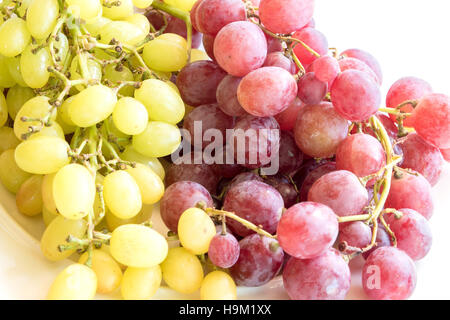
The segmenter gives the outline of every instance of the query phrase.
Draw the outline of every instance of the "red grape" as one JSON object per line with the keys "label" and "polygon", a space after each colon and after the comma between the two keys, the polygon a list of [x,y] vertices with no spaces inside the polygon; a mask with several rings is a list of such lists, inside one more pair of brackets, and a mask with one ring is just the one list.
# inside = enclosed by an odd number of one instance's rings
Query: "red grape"
{"label": "red grape", "polygon": [[235,117],[246,115],[247,113],[242,107],[239,102],[237,96],[237,91],[242,78],[232,76],[228,74],[220,83],[217,88],[216,97],[218,104],[222,111],[230,116],[237,116]]}
{"label": "red grape", "polygon": [[366,260],[370,255],[373,252],[378,248],[391,246],[391,240],[389,235],[386,230],[381,226],[383,225],[379,225],[377,231],[377,233],[375,243],[376,244],[373,248],[368,251],[364,252],[362,255]]}
{"label": "red grape", "polygon": [[[328,51],[328,42],[326,38],[322,33],[317,30],[313,28],[304,28],[294,33],[293,37],[303,42],[321,56],[326,54]],[[295,54],[304,66],[311,64],[311,63],[318,58],[310,52],[301,44],[297,43],[295,46],[294,51]]]}
{"label": "red grape", "polygon": [[368,119],[377,112],[381,101],[381,96],[380,89],[376,83],[366,73],[356,70],[348,70],[341,73],[334,82],[331,89],[331,98],[333,105],[339,114],[348,120],[355,121],[363,121]]}
{"label": "red grape", "polygon": [[346,296],[350,288],[351,282],[351,276],[349,266],[336,249],[329,249],[321,255],[313,259],[303,260],[292,258],[289,259],[283,271],[283,278],[284,286],[292,300],[343,300]]}
{"label": "red grape", "polygon": [[265,34],[267,42],[267,53],[280,52],[284,51],[283,50],[283,47],[281,41],[276,38],[269,36],[271,35]]}
{"label": "red grape", "polygon": [[314,61],[311,67],[311,71],[315,73],[317,79],[330,85],[332,84],[340,72],[340,68],[338,60],[332,57],[328,56],[323,56]]}
{"label": "red grape", "polygon": [[214,61],[216,60],[214,54],[214,45],[215,37],[210,35],[204,34],[202,40],[203,46],[208,56]]}
{"label": "red grape", "polygon": [[[187,39],[187,30],[186,23],[182,20],[175,17],[169,16],[167,26],[163,33],[172,33],[177,34]],[[199,48],[202,42],[202,34],[197,31],[198,30],[193,29],[192,32],[192,48]]]}
{"label": "red grape", "polygon": [[241,182],[250,181],[255,181],[264,182],[264,180],[258,175],[252,172],[244,172],[235,176],[229,185],[229,189],[241,183]]}
{"label": "red grape", "polygon": [[[326,162],[328,163],[317,164],[317,166],[308,173],[305,177],[301,185],[297,184],[300,188],[299,193],[300,191],[300,201],[307,201],[309,191],[315,182],[320,178],[325,175],[329,173],[337,170],[335,162]],[[317,163],[313,160],[314,164]]]}
{"label": "red grape", "polygon": [[303,153],[298,149],[293,136],[290,132],[286,132],[282,131],[280,135],[279,161],[279,173],[289,175],[293,173],[302,166],[303,159]]}
{"label": "red grape", "polygon": [[245,4],[240,0],[203,0],[199,6],[195,9],[195,22],[199,31],[206,34],[215,35],[225,26],[232,22],[246,20]]}
{"label": "red grape", "polygon": [[214,42],[214,55],[219,65],[230,74],[235,76],[242,77],[246,75],[250,72],[257,69],[263,65],[267,54],[267,41],[263,32],[258,26],[250,22],[242,21],[231,23],[224,27],[217,35]]}
{"label": "red grape", "polygon": [[341,56],[355,58],[362,61],[368,65],[375,73],[379,79],[379,83],[382,83],[383,79],[383,75],[382,72],[381,67],[378,61],[369,53],[359,49],[348,49],[341,53]]}
{"label": "red grape", "polygon": [[447,162],[450,162],[450,148],[448,149],[442,149],[440,150],[443,157]]}
{"label": "red grape", "polygon": [[198,26],[196,17],[197,11],[197,10],[200,5],[204,0],[197,0],[194,4],[190,12],[191,23],[194,29],[198,31],[199,31],[199,27]]}
{"label": "red grape", "polygon": [[279,192],[283,199],[285,208],[289,208],[298,202],[298,194],[293,184],[289,180],[289,179],[282,175],[277,175],[273,176],[269,176],[263,181],[268,184],[274,188]]}
{"label": "red grape", "polygon": [[344,242],[349,246],[362,249],[369,245],[371,243],[372,235],[372,231],[370,227],[365,223],[361,221],[357,221],[355,222],[341,224],[339,230],[338,243],[342,243]]}
{"label": "red grape", "polygon": [[[213,163],[212,167],[214,171],[218,176],[226,178],[233,178],[237,175],[244,171],[243,167],[235,163],[234,156],[227,145],[221,148],[215,152],[214,158],[221,160],[221,163]],[[227,158],[230,157],[230,159]]]}
{"label": "red grape", "polygon": [[364,291],[371,299],[380,300],[399,300],[406,299],[411,295],[415,288],[416,284],[416,269],[414,263],[408,255],[403,251],[394,247],[383,247],[375,250],[367,259],[362,272],[362,282]]}
{"label": "red grape", "polygon": [[233,266],[237,261],[239,257],[240,251],[239,243],[235,237],[230,233],[223,234],[219,233],[213,237],[210,243],[208,252],[208,256],[212,263],[216,266],[222,268],[229,268]]}
{"label": "red grape", "polygon": [[295,98],[293,102],[291,103],[289,107],[282,112],[274,116],[280,126],[280,129],[284,131],[291,131],[294,129],[296,121],[297,121],[297,116],[301,108],[305,106],[305,105],[299,98]]}
{"label": "red grape", "polygon": [[345,58],[340,60],[339,61],[339,65],[341,72],[343,72],[347,70],[357,70],[366,73],[373,81],[379,85],[381,85],[381,84],[377,76],[373,70],[366,64],[362,61],[354,58]]}
{"label": "red grape", "polygon": [[[150,10],[145,13],[145,15],[149,21],[151,25],[156,29],[154,30],[160,30],[165,24],[164,17],[168,18],[167,17],[167,15],[158,11]],[[201,0],[197,1],[200,2]]]}
{"label": "red grape", "polygon": [[311,259],[319,256],[324,253],[332,246],[336,239],[338,234],[338,221],[336,216],[330,208],[322,204],[311,202],[302,202],[291,207],[283,214],[279,222],[277,232],[279,242],[284,251],[295,258],[302,259]]}
{"label": "red grape", "polygon": [[284,69],[290,73],[295,75],[297,68],[295,64],[291,59],[287,57],[281,52],[273,52],[268,54],[263,66],[267,67],[271,66],[272,67],[278,67]]}
{"label": "red grape", "polygon": [[323,82],[317,79],[314,72],[310,72],[302,76],[298,82],[298,96],[304,103],[309,105],[316,104],[320,103],[325,97],[328,91],[328,86],[326,82]]}
{"label": "red grape", "polygon": [[287,71],[278,67],[264,67],[253,71],[244,77],[239,85],[237,94],[240,105],[249,113],[255,116],[264,117],[269,117],[278,114],[286,109],[293,101],[297,94],[297,85],[293,76]]}

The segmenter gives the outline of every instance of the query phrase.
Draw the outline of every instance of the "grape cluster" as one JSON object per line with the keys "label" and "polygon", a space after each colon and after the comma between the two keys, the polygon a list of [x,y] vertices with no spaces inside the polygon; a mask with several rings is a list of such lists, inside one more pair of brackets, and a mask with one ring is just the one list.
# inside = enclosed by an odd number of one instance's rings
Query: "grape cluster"
{"label": "grape cluster", "polygon": [[[376,59],[366,51],[329,49],[327,37],[314,27],[314,0],[35,0],[1,2],[0,30],[0,106],[0,181],[16,197],[18,210],[28,217],[41,214],[47,227],[41,239],[42,252],[50,261],[60,261],[80,252],[79,260],[59,274],[48,292],[48,299],[91,299],[98,293],[110,293],[119,288],[124,299],[151,299],[163,282],[172,289],[183,294],[199,293],[201,299],[237,299],[237,286],[259,287],[280,275],[290,299],[345,299],[350,287],[349,261],[362,255],[366,260],[362,270],[362,286],[370,299],[407,299],[416,286],[415,261],[425,258],[433,241],[428,221],[434,212],[430,188],[438,183],[445,160],[450,157],[450,97],[435,92],[427,82],[416,78],[402,78],[390,88],[385,107],[381,107],[382,70]],[[169,230],[166,237],[152,228],[151,207],[159,202],[161,218]],[[257,140],[246,137],[239,149],[239,132],[257,131]],[[227,139],[221,140],[209,134],[213,129]],[[268,176],[265,169],[276,166],[278,171]],[[136,14],[134,7],[146,10]],[[206,52],[196,49],[202,44]]]}

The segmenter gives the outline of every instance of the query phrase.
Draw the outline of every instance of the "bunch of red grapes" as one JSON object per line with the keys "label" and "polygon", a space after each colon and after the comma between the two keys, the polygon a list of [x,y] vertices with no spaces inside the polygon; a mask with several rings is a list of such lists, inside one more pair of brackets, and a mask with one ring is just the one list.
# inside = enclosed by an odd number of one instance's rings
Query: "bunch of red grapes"
{"label": "bunch of red grapes", "polygon": [[[366,260],[362,272],[362,285],[369,298],[376,299],[407,299],[416,286],[416,271],[414,262],[425,257],[430,249],[432,238],[428,221],[433,213],[431,189],[439,180],[445,160],[450,161],[450,97],[435,93],[427,82],[413,77],[403,78],[392,85],[386,98],[386,106],[381,108],[382,97],[380,89],[383,79],[380,65],[372,55],[357,48],[339,52],[330,49],[325,35],[316,29],[313,18],[314,0],[199,0],[190,13],[194,30],[193,46],[200,46],[200,38],[212,61],[197,61],[186,66],[176,77],[176,84],[185,103],[196,108],[185,118],[183,127],[193,134],[195,121],[200,121],[204,131],[210,129],[281,129],[280,135],[268,136],[268,152],[275,152],[279,158],[279,172],[272,176],[261,176],[259,169],[270,164],[261,161],[247,162],[249,149],[258,152],[264,150],[257,141],[246,145],[246,162],[242,164],[171,164],[166,177],[167,190],[161,202],[161,215],[168,228],[176,233],[179,217],[184,211],[199,204],[233,213],[274,236],[268,237],[248,228],[238,221],[226,219],[226,232],[222,229],[211,242],[208,258],[216,267],[228,269],[237,285],[254,287],[263,285],[281,273],[287,292],[292,299],[344,299],[349,291],[351,276],[348,261],[362,255]],[[183,25],[169,20],[170,31],[186,35]],[[194,158],[202,149],[183,156]]]}

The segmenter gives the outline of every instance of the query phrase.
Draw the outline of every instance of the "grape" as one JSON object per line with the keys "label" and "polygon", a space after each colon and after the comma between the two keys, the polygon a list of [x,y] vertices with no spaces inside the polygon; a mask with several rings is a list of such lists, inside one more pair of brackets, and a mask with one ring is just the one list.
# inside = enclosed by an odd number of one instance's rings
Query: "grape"
{"label": "grape", "polygon": [[4,126],[8,119],[8,108],[4,94],[0,90],[0,128]]}
{"label": "grape", "polygon": [[9,74],[14,80],[17,84],[23,87],[27,87],[28,86],[24,80],[22,75],[20,63],[21,60],[20,55],[19,57],[7,58],[7,65],[9,73]]}
{"label": "grape", "polygon": [[129,267],[142,268],[146,268],[155,266],[161,263],[166,258],[168,250],[168,245],[166,239],[159,233],[152,229],[142,225],[129,224],[121,226],[113,231],[110,241],[110,250],[111,254],[115,260]]}
{"label": "grape", "polygon": [[383,247],[375,250],[368,258],[363,268],[362,279],[363,288],[365,292],[371,299],[384,300],[399,300],[406,299],[411,295],[415,288],[416,284],[416,269],[414,264],[410,257],[404,252],[399,249],[392,247]]}
{"label": "grape", "polygon": [[42,195],[43,205],[46,210],[53,214],[59,214],[56,207],[53,190],[53,184],[56,173],[52,174],[46,175],[43,177],[42,186]]}
{"label": "grape", "polygon": [[[210,104],[206,105],[203,105],[196,108],[184,118],[183,128],[187,130],[189,133],[186,138],[195,147],[202,149],[206,148],[208,145],[223,144],[226,136],[226,130],[233,128],[234,123],[234,119],[221,111],[217,104]],[[220,132],[221,136],[217,136],[211,131],[215,129],[218,133]],[[219,142],[215,140],[219,138]]]}
{"label": "grape", "polygon": [[133,15],[134,11],[133,4],[132,0],[120,0],[119,5],[115,5],[108,8],[107,6],[103,6],[103,16],[113,20],[118,20],[125,19],[130,16]]}
{"label": "grape", "polygon": [[338,240],[338,243],[342,243],[344,242],[349,246],[362,249],[369,245],[371,243],[372,235],[372,230],[368,225],[361,221],[352,222],[340,225]]}
{"label": "grape", "polygon": [[287,57],[281,52],[272,52],[268,54],[263,66],[266,67],[278,67],[284,69],[290,73],[295,74],[297,68],[295,64],[291,59]]}
{"label": "grape", "polygon": [[31,35],[27,28],[27,23],[22,19],[18,17],[12,17],[3,23],[0,27],[0,54],[6,57],[14,57],[22,53],[31,41]]}
{"label": "grape", "polygon": [[206,52],[203,51],[199,49],[195,49],[195,48],[191,50],[190,63],[198,61],[203,61],[210,60],[210,59]]}
{"label": "grape", "polygon": [[59,5],[57,0],[33,0],[28,8],[27,13],[26,23],[32,37],[36,39],[44,39],[48,37],[52,31],[56,23],[57,18],[59,13]]}
{"label": "grape", "polygon": [[140,163],[137,163],[135,168],[130,168],[126,170],[134,179],[139,187],[141,194],[142,202],[145,204],[154,204],[158,202],[162,197],[164,193],[164,186],[163,182],[159,176],[148,166]]}
{"label": "grape", "polygon": [[202,201],[206,203],[207,207],[213,207],[213,201],[208,191],[204,187],[197,183],[188,181],[179,181],[168,187],[160,203],[160,211],[162,219],[167,227],[172,231],[177,231],[178,227],[178,222],[182,213],[188,209],[196,206],[196,204]]}
{"label": "grape", "polygon": [[156,121],[150,121],[147,126],[144,132],[133,137],[132,145],[135,150],[145,156],[155,158],[167,156],[175,151],[179,146],[181,142],[181,135],[178,127],[167,123]]}
{"label": "grape", "polygon": [[69,146],[66,141],[56,137],[51,137],[41,136],[23,142],[15,149],[15,159],[19,167],[24,171],[35,174],[48,174],[56,172],[67,164],[69,163],[69,158],[67,153]]}
{"label": "grape", "polygon": [[26,180],[20,187],[16,195],[16,204],[19,211],[23,214],[27,216],[36,216],[42,212],[43,206],[41,188],[43,177],[35,175]]}
{"label": "grape", "polygon": [[17,147],[20,143],[20,140],[18,140],[14,133],[13,129],[9,127],[1,127],[0,130],[0,154],[9,149],[13,149]]}
{"label": "grape", "polygon": [[[327,162],[323,163],[323,162],[318,163],[314,161],[310,171],[305,174],[304,180],[300,183],[297,182],[297,186],[300,187],[299,193],[299,197],[300,201],[307,201],[309,191],[316,181],[323,176],[327,174],[337,170],[335,162]],[[293,179],[296,179],[295,175]]]}
{"label": "grape", "polygon": [[119,130],[128,135],[134,135],[142,133],[146,129],[148,121],[148,114],[147,110],[144,105],[137,100],[129,97],[124,97],[119,100],[116,105],[113,112],[113,120],[115,125]]}
{"label": "grape", "polygon": [[414,128],[421,137],[427,142],[441,149],[450,148],[450,97],[442,94],[429,94],[422,98],[413,112],[413,116]]}
{"label": "grape", "polygon": [[122,219],[128,219],[137,215],[140,211],[142,207],[142,201],[141,192],[135,179],[127,171],[116,171],[107,175],[103,183],[104,191],[104,198],[106,206],[110,209],[113,214]]}
{"label": "grape", "polygon": [[431,186],[427,180],[421,175],[417,173],[412,174],[405,172],[399,172],[393,177],[389,194],[386,201],[386,207],[397,209],[407,208],[415,210],[429,220],[432,216],[434,207],[431,192]]}
{"label": "grape", "polygon": [[153,0],[132,0],[133,4],[138,8],[144,9],[148,7],[152,4]]}
{"label": "grape", "polygon": [[275,119],[271,117],[266,117],[262,118],[248,115],[241,118],[235,125],[233,133],[233,138],[235,149],[235,158],[239,164],[251,169],[259,168],[271,162],[271,156],[279,150],[279,126]]}
{"label": "grape", "polygon": [[[70,80],[82,80],[82,71],[81,67],[80,58],[86,65],[85,71],[86,73],[86,77],[91,79],[100,81],[102,78],[102,66],[96,60],[88,59],[88,55],[84,54],[77,55],[72,61],[70,68]],[[72,92],[82,91],[87,87],[83,84],[75,85],[75,89],[72,89]]]}
{"label": "grape", "polygon": [[404,139],[400,140],[397,145],[401,148],[403,155],[403,161],[400,166],[403,168],[408,168],[418,172],[424,176],[432,186],[436,185],[440,178],[443,165],[444,164],[442,155],[439,149],[427,143],[416,133],[411,133]]}
{"label": "grape", "polygon": [[178,235],[182,246],[195,255],[199,255],[207,253],[212,239],[216,233],[216,229],[214,224],[210,217],[203,210],[196,208],[191,208],[183,212],[183,213],[180,217],[178,225]]}
{"label": "grape", "polygon": [[[111,231],[113,231],[119,227],[124,225],[135,224],[146,222],[149,220],[149,216],[148,216],[147,212],[152,210],[152,206],[148,206],[144,208],[137,215],[129,219],[121,219],[117,217],[107,208],[106,209],[105,216],[105,220],[107,228]],[[98,197],[96,197],[96,201],[98,201]]]}
{"label": "grape", "polygon": [[[186,39],[187,39],[187,32],[186,23],[182,20],[175,17],[170,16],[168,19],[168,23],[166,28],[164,32],[167,33],[172,33],[177,34],[181,36]],[[202,40],[202,34],[197,31],[198,30],[193,29],[192,32],[192,48],[199,48],[201,44]]]}
{"label": "grape", "polygon": [[316,104],[320,103],[325,97],[328,91],[328,86],[326,82],[323,82],[317,79],[314,72],[309,72],[300,78],[298,85],[298,96],[304,103],[309,105]]}
{"label": "grape", "polygon": [[286,253],[298,259],[312,259],[321,255],[327,251],[336,240],[338,233],[338,221],[336,216],[330,208],[322,204],[311,202],[302,202],[288,209],[282,216],[277,229],[278,240],[281,246]]}
{"label": "grape", "polygon": [[146,17],[143,14],[137,13],[125,19],[127,21],[141,28],[143,32],[147,34],[150,33],[151,30],[150,23]]}
{"label": "grape", "polygon": [[[260,226],[269,233],[274,234],[284,206],[283,199],[278,191],[274,188],[264,183],[256,181],[245,181],[233,186],[226,194],[223,208],[227,211],[233,212],[240,217],[249,221],[256,225]],[[246,236],[255,233],[234,220],[228,219],[227,224],[231,227],[232,231],[241,236]]]}
{"label": "grape", "polygon": [[44,206],[42,210],[42,215],[43,221],[45,225],[45,226],[49,226],[52,221],[58,217],[58,214],[56,214],[47,210],[48,209]]}
{"label": "grape", "polygon": [[303,28],[312,18],[314,10],[314,0],[261,0],[259,7],[259,13],[261,21],[267,29],[275,33],[287,34]]}
{"label": "grape", "polygon": [[297,203],[298,194],[295,188],[291,182],[285,176],[279,175],[269,176],[263,181],[268,184],[277,190],[283,198],[284,205],[287,209]]}
{"label": "grape", "polygon": [[149,167],[159,176],[161,180],[164,180],[165,175],[165,171],[163,167],[157,158],[153,158],[147,157],[136,152],[134,148],[130,145],[129,144],[121,155],[121,159],[125,160],[138,163],[145,165]]}
{"label": "grape", "polygon": [[198,6],[195,11],[195,19],[196,29],[201,32],[206,34],[215,35],[225,26],[233,22],[246,20],[246,13],[244,3],[240,0],[203,0]]}
{"label": "grape", "polygon": [[[109,80],[115,83],[123,81],[133,81],[134,79],[133,73],[132,73],[128,67],[122,66],[120,68],[118,72],[117,68],[117,65],[113,64],[108,64],[104,69],[104,78]],[[119,90],[119,94],[121,94],[125,96],[133,96],[135,89],[133,86],[125,86]]]}
{"label": "grape", "polygon": [[176,83],[184,102],[195,107],[205,104],[216,103],[216,93],[218,85],[227,74],[217,66],[214,62],[208,61],[198,61],[189,64],[184,68],[181,71],[177,77]]}
{"label": "grape", "polygon": [[269,54],[275,52],[281,52],[283,51],[283,47],[281,42],[279,39],[269,36],[266,32],[265,34],[267,42],[267,53]]}
{"label": "grape", "polygon": [[381,67],[376,59],[369,53],[359,49],[348,49],[341,53],[341,56],[346,57],[355,58],[360,60],[367,64],[375,73],[377,76],[381,85],[383,78]]}
{"label": "grape", "polygon": [[351,135],[341,142],[336,153],[336,165],[338,170],[347,170],[362,178],[376,173],[386,165],[386,154],[380,142],[372,136],[361,133]]}
{"label": "grape", "polygon": [[[92,250],[92,269],[95,273],[97,278],[97,292],[106,294],[107,293],[111,293],[117,289],[121,283],[122,279],[122,270],[114,259],[107,253],[101,250]],[[89,252],[85,252],[79,259],[78,263],[83,264],[87,262],[89,256]]]}
{"label": "grape", "polygon": [[[150,23],[155,29],[156,30],[160,30],[165,24],[164,17],[168,18],[167,17],[167,15],[165,13],[154,10],[150,10],[145,12],[145,14]],[[192,19],[191,17],[192,24],[194,27],[194,24]]]}
{"label": "grape", "polygon": [[6,100],[8,108],[8,112],[11,118],[12,119],[16,119],[17,114],[24,104],[35,96],[34,91],[30,88],[26,88],[16,85],[8,90],[7,97],[6,95]]}
{"label": "grape", "polygon": [[347,70],[356,70],[360,71],[364,73],[368,76],[376,83],[381,86],[381,84],[377,76],[373,70],[366,64],[362,61],[354,58],[346,58],[339,60],[339,65],[342,73],[343,72]]}
{"label": "grape", "polygon": [[[431,94],[433,91],[431,86],[425,81],[421,79],[414,77],[404,77],[395,82],[390,88],[386,98],[386,106],[389,108],[395,108],[401,104],[409,100],[413,100],[420,99],[426,95]],[[408,104],[403,106],[400,110],[406,113],[411,113],[414,109],[412,105]],[[411,127],[413,126],[412,118],[406,118],[403,122],[404,126]],[[396,115],[389,115],[393,121],[396,121]]]}
{"label": "grape", "polygon": [[[326,54],[328,51],[328,42],[326,38],[322,33],[315,29],[311,28],[305,28],[298,31],[293,34],[293,38],[300,40],[312,49],[321,56]],[[311,53],[302,45],[294,42],[295,47],[294,52],[303,65],[308,65],[318,58]]]}
{"label": "grape", "polygon": [[295,124],[297,120],[297,115],[298,115],[301,108],[305,106],[305,105],[299,98],[295,98],[293,102],[282,112],[274,116],[274,117],[279,124],[280,125],[280,129],[284,131],[293,131]]}
{"label": "grape", "polygon": [[389,235],[385,229],[381,226],[379,226],[377,230],[375,245],[372,249],[363,253],[362,255],[366,260],[370,255],[370,254],[376,250],[377,249],[382,247],[386,247],[391,246],[391,239]]}
{"label": "grape", "polygon": [[13,77],[10,73],[9,71],[8,58],[5,57],[0,54],[0,86],[4,88],[8,88],[13,87],[16,83],[16,82]]}
{"label": "grape", "polygon": [[333,209],[334,213],[339,216],[348,216],[361,214],[369,199],[367,191],[354,174],[348,171],[342,170],[338,170],[324,175],[315,182],[310,189],[308,195],[308,201],[310,201],[324,204]]}
{"label": "grape", "polygon": [[163,278],[165,282],[169,287],[178,292],[188,294],[196,292],[200,288],[204,276],[202,266],[197,257],[184,248],[181,247],[177,248],[171,248],[168,253],[166,260],[161,265]]}
{"label": "grape", "polygon": [[228,187],[230,189],[235,186],[241,183],[241,182],[250,181],[255,181],[264,182],[264,180],[258,175],[252,172],[244,172],[235,176],[231,182],[230,183]]}
{"label": "grape", "polygon": [[62,251],[59,251],[58,246],[66,244],[66,240],[69,235],[81,239],[85,234],[87,230],[87,224],[84,219],[76,220],[72,220],[66,219],[62,216],[58,216],[52,221],[43,234],[41,240],[41,251],[46,258],[51,261],[63,261],[77,251],[74,249]]}
{"label": "grape", "polygon": [[450,162],[450,149],[442,149],[440,150],[445,161],[446,160],[448,162]]}
{"label": "grape", "polygon": [[231,150],[228,145],[216,150],[214,157],[219,162],[212,164],[212,168],[217,176],[225,178],[233,178],[237,175],[244,171],[243,167],[237,164],[235,164],[234,157]]}
{"label": "grape", "polygon": [[277,240],[262,236],[257,234],[253,234],[246,237],[239,242],[240,248],[240,255],[238,261],[230,270],[231,275],[238,286],[255,287],[261,286],[273,279],[280,272],[284,258],[284,254],[277,241]]}
{"label": "grape", "polygon": [[279,163],[279,173],[289,175],[291,174],[301,167],[303,160],[303,154],[298,148],[295,142],[294,136],[290,132],[286,132],[282,131],[280,135]]}
{"label": "grape", "polygon": [[223,112],[228,115],[237,117],[246,115],[247,114],[240,104],[238,100],[237,94],[238,88],[242,78],[234,77],[228,74],[219,84],[217,88],[216,94],[216,98],[218,105]]}
{"label": "grape", "polygon": [[[49,103],[49,98],[42,96],[37,96],[27,101],[17,113],[14,125],[14,131],[17,138],[23,140],[23,134],[29,132],[29,126],[39,126],[40,123],[37,121],[22,121],[22,118],[25,117],[33,119],[43,118],[49,113],[52,108]],[[52,121],[56,119],[56,112],[52,112],[50,118]]]}
{"label": "grape", "polygon": [[331,89],[331,98],[334,107],[338,113],[348,120],[355,121],[362,121],[366,120],[376,113],[380,104],[381,98],[380,90],[377,84],[366,74],[357,70],[348,70],[341,73],[336,79]]}
{"label": "grape", "polygon": [[306,106],[300,110],[294,130],[296,143],[302,152],[312,157],[322,158],[331,157],[336,153],[339,143],[347,137],[348,131],[348,122],[338,114],[330,103],[323,102],[319,104]]}
{"label": "grape", "polygon": [[218,232],[212,239],[210,243],[208,252],[208,256],[211,261],[215,266],[226,269],[232,267],[236,263],[238,259],[240,254],[240,250],[239,243],[235,237],[230,233],[223,234]]}
{"label": "grape", "polygon": [[351,282],[351,277],[350,270],[347,263],[335,249],[331,249],[325,251],[322,255],[308,260],[302,260],[294,258],[290,258],[285,267],[283,273],[283,280],[284,286],[292,300],[343,300],[346,296],[350,288]]}
{"label": "grape", "polygon": [[250,22],[242,21],[238,22],[233,22],[225,26],[217,35],[214,41],[214,56],[220,66],[226,71],[233,76],[242,77],[252,71],[257,69],[263,65],[267,54],[267,42],[263,32],[258,26]]}
{"label": "grape", "polygon": [[184,38],[176,34],[170,33],[166,33],[145,44],[144,48],[143,57],[144,60],[149,67],[156,70],[168,72],[177,71],[183,68],[186,64],[188,58],[187,53],[187,43]]}
{"label": "grape", "polygon": [[236,285],[233,280],[226,272],[220,271],[214,271],[210,273],[203,279],[200,290],[200,300],[237,300],[237,292]]}
{"label": "grape", "polygon": [[158,265],[152,267],[146,268],[135,268],[129,267],[124,273],[121,285],[121,293],[124,300],[147,300],[152,298],[161,285],[162,277],[161,267]]}
{"label": "grape", "polygon": [[[243,78],[239,85],[237,95],[240,105],[249,113],[255,116],[264,117],[269,117],[278,114],[286,109],[294,100],[297,93],[297,85],[295,79],[290,73],[283,69],[278,67],[264,67],[251,72]],[[270,95],[266,94],[270,91]]]}
{"label": "grape", "polygon": [[85,20],[89,22],[94,20],[100,16],[102,15],[102,8],[101,1],[99,0],[67,0],[67,4],[70,6],[78,7],[76,8],[79,9],[79,14],[80,18]]}
{"label": "grape", "polygon": [[113,38],[114,39],[126,45],[135,46],[144,41],[147,34],[145,34],[141,28],[129,22],[125,21],[112,21],[102,26],[99,31],[100,43],[109,44]]}
{"label": "grape", "polygon": [[314,61],[311,66],[312,70],[315,74],[316,78],[320,81],[327,83],[330,87],[338,75],[341,71],[340,66],[340,62],[334,58],[329,56],[323,56]]}
{"label": "grape", "polygon": [[97,288],[97,277],[94,271],[90,268],[81,264],[72,264],[61,272],[55,279],[49,290],[47,297],[48,300],[90,300],[94,298]]}
{"label": "grape", "polygon": [[214,61],[216,61],[214,54],[214,47],[215,37],[210,35],[204,34],[202,40],[203,46],[208,56]]}
{"label": "grape", "polygon": [[87,30],[92,36],[96,37],[100,34],[100,30],[107,24],[111,22],[111,20],[107,18],[103,17],[99,17],[96,19],[88,22],[87,21],[85,26]]}

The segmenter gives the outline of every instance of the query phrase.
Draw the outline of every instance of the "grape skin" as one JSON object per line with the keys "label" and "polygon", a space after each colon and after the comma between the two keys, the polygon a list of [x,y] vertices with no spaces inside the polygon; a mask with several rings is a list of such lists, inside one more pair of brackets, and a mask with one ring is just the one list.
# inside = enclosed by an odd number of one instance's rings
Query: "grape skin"
{"label": "grape skin", "polygon": [[215,35],[224,27],[235,21],[242,21],[246,20],[246,15],[244,3],[240,0],[203,0],[195,10],[195,24],[197,29],[201,32],[206,34]]}
{"label": "grape skin", "polygon": [[339,73],[341,72],[339,62],[335,58],[328,56],[324,56],[319,58],[312,63],[310,72],[311,71],[315,73],[317,79],[323,82],[327,82],[330,87]]}
{"label": "grape skin", "polygon": [[337,170],[335,162],[318,163],[312,159],[312,164],[305,176],[304,180],[299,183],[298,179],[294,175],[298,187],[300,188],[299,193],[299,197],[300,201],[307,201],[309,191],[315,182],[324,175]]}
{"label": "grape skin", "polygon": [[450,149],[442,149],[440,150],[444,159],[448,162],[450,162]]}
{"label": "grape skin", "polygon": [[298,196],[297,192],[293,185],[289,180],[289,179],[282,175],[277,175],[273,176],[269,176],[263,181],[266,183],[275,188],[279,192],[283,199],[285,208],[289,208],[298,202],[297,200]]}
{"label": "grape skin", "polygon": [[375,73],[379,79],[379,83],[382,83],[383,79],[383,76],[381,67],[378,61],[369,53],[365,51],[358,49],[349,49],[342,52],[340,56],[355,58],[360,60],[367,64]]}
{"label": "grape skin", "polygon": [[236,263],[238,259],[240,254],[240,250],[239,243],[235,237],[230,233],[223,234],[217,233],[213,238],[210,243],[208,252],[208,256],[211,261],[215,266],[226,269],[232,267]]}
{"label": "grape skin", "polygon": [[217,88],[216,95],[217,102],[221,110],[226,114],[230,116],[237,117],[246,115],[247,113],[242,107],[239,102],[237,94],[239,85],[243,78],[235,77],[230,75],[226,75],[220,83]]}
{"label": "grape skin", "polygon": [[284,69],[290,73],[295,75],[297,68],[295,64],[291,59],[287,57],[281,52],[272,52],[268,54],[263,66],[266,67],[278,67]]}
{"label": "grape skin", "polygon": [[[326,54],[328,51],[328,42],[326,37],[319,31],[313,28],[303,28],[293,34],[293,37],[301,41],[307,45],[317,53],[321,56]],[[294,51],[295,54],[304,66],[308,66],[318,58],[311,53],[301,44],[296,44]]]}
{"label": "grape skin", "polygon": [[357,70],[363,72],[370,77],[373,81],[379,85],[381,85],[381,84],[377,76],[373,70],[366,64],[362,61],[354,58],[346,58],[339,60],[339,65],[341,72],[343,72],[347,70]]}
{"label": "grape skin", "polygon": [[203,46],[208,56],[215,62],[216,60],[214,54],[214,48],[215,36],[204,34],[202,40]]}
{"label": "grape skin", "polygon": [[[187,30],[186,25],[184,21],[175,17],[169,16],[167,26],[164,32],[165,33],[172,33],[177,34],[181,36],[186,39],[187,39]],[[202,40],[202,34],[197,31],[198,30],[193,29],[192,32],[192,48],[199,48],[201,44]]]}
{"label": "grape skin", "polygon": [[293,131],[295,124],[297,120],[297,115],[299,114],[301,107],[302,109],[305,105],[299,98],[295,98],[293,102],[282,112],[274,116],[274,117],[279,124],[280,125],[280,129],[284,131]]}
{"label": "grape skin", "polygon": [[372,235],[372,231],[370,227],[365,223],[361,221],[352,222],[340,225],[338,240],[337,242],[340,243],[346,242],[347,245],[352,247],[359,248],[364,248],[371,243]]}
{"label": "grape skin", "polygon": [[325,97],[328,91],[328,86],[326,82],[323,82],[317,79],[314,72],[310,72],[301,77],[298,83],[298,96],[304,103],[308,105],[312,105],[320,103]]}
{"label": "grape skin", "polygon": [[292,133],[288,132],[282,131],[280,135],[279,161],[279,173],[289,175],[293,173],[300,168],[303,162],[304,155],[299,149],[296,144]]}
{"label": "grape skin", "polygon": [[377,232],[376,238],[375,245],[373,248],[363,253],[362,255],[364,259],[367,259],[370,255],[373,252],[377,249],[383,247],[387,247],[391,246],[391,239],[384,227],[379,225]]}

